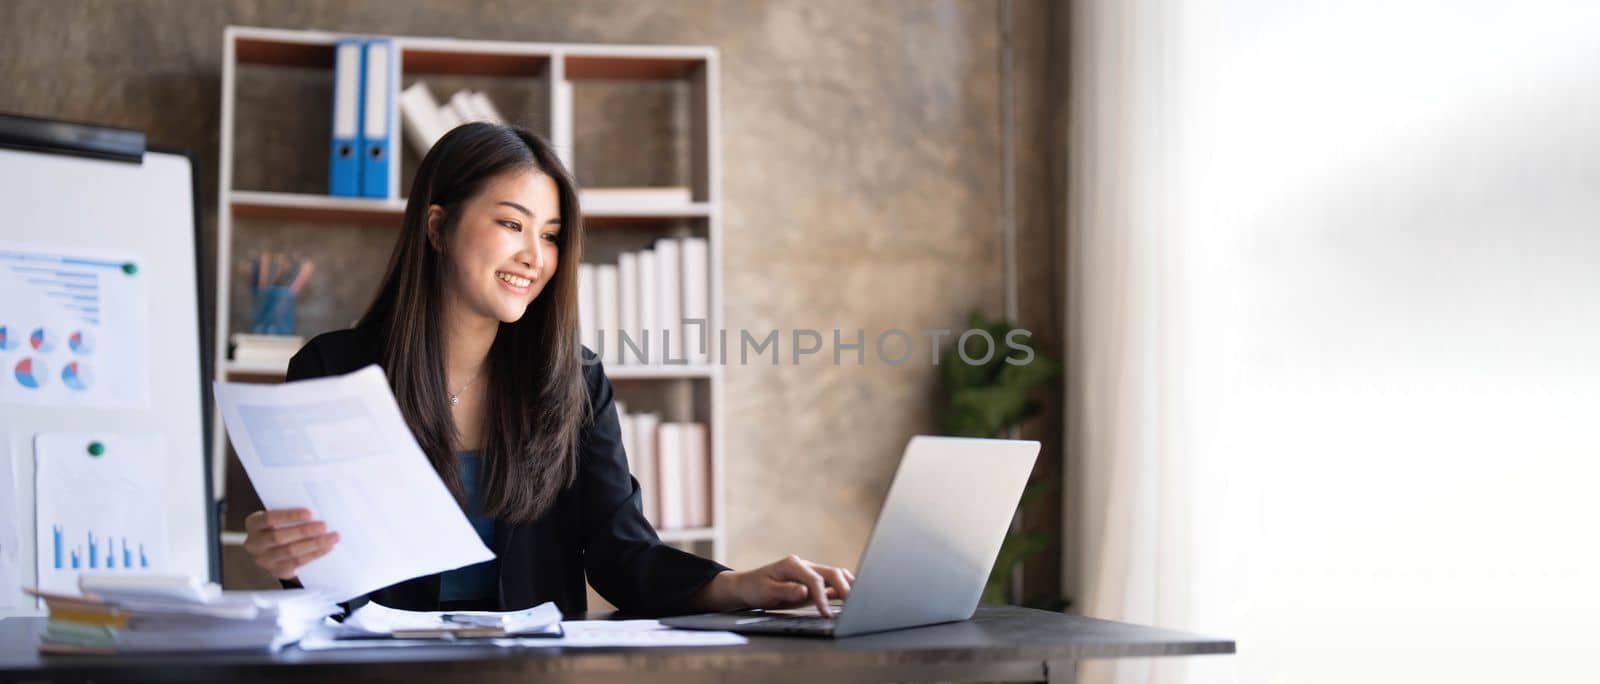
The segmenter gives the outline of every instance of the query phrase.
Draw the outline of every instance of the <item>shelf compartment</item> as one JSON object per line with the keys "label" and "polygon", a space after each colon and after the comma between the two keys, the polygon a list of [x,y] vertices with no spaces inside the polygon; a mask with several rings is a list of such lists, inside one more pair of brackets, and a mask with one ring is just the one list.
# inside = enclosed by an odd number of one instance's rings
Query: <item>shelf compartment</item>
{"label": "shelf compartment", "polygon": [[547,53],[505,50],[464,50],[457,46],[426,47],[402,43],[401,48],[403,74],[408,77],[420,75],[470,75],[493,76],[538,76],[546,72],[551,56]]}
{"label": "shelf compartment", "polygon": [[[448,108],[452,95],[463,90],[482,93],[508,124],[522,127],[548,139],[550,134],[551,60],[547,55],[510,52],[450,52],[442,49],[402,47],[401,92],[422,82],[441,108]],[[398,197],[409,194],[425,152],[419,150],[406,132],[404,111],[399,114],[401,121],[400,183],[395,193]],[[452,55],[461,57],[461,62],[452,61]]]}
{"label": "shelf compartment", "polygon": [[238,36],[234,44],[236,61],[241,64],[257,64],[261,65],[332,69],[334,60],[333,41],[313,38],[299,40],[284,38],[270,38],[254,36]]}
{"label": "shelf compartment", "polygon": [[569,54],[565,56],[565,74],[568,79],[603,80],[617,79],[632,80],[662,80],[687,78],[706,63],[705,57],[683,56],[612,56]]}

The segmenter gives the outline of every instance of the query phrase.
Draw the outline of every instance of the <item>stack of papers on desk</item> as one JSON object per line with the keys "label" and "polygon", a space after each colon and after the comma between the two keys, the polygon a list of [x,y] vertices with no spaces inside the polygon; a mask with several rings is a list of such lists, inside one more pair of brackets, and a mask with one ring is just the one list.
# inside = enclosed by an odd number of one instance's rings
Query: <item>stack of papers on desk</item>
{"label": "stack of papers on desk", "polygon": [[[304,636],[298,647],[308,651],[373,647],[395,647],[449,644],[472,644],[507,648],[528,647],[592,648],[597,647],[728,646],[749,643],[744,637],[728,632],[676,630],[662,625],[656,620],[562,620],[560,611],[551,602],[523,611],[503,612],[464,612],[460,613],[404,611],[370,603],[357,610],[342,624],[324,626]],[[474,626],[500,625],[504,635],[475,633]]]}
{"label": "stack of papers on desk", "polygon": [[498,636],[560,636],[563,615],[553,602],[548,602],[527,610],[503,612],[483,611],[413,611],[396,609],[369,602],[358,609],[340,625],[328,627],[326,633],[338,639],[356,639],[382,637],[395,638],[468,638]]}
{"label": "stack of papers on desk", "polygon": [[146,591],[105,588],[75,596],[33,592],[47,603],[50,618],[40,640],[41,653],[111,654],[224,651],[274,651],[296,641],[325,618],[341,610],[328,596],[305,590],[246,592],[223,592],[210,585],[202,591],[179,596],[157,594]]}

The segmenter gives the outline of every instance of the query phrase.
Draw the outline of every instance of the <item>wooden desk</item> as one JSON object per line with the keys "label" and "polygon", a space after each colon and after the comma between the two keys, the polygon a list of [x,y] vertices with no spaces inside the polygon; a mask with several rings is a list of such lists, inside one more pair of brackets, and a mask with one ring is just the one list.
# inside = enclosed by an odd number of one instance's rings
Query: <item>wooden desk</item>
{"label": "wooden desk", "polygon": [[36,651],[37,635],[44,627],[45,618],[13,618],[0,621],[0,681],[289,681],[392,682],[415,681],[530,682],[762,682],[1025,681],[1072,682],[1080,659],[1234,653],[1234,642],[1180,632],[1015,607],[986,605],[969,621],[832,640],[801,638],[752,637],[746,646],[721,648],[577,649],[452,646],[304,652],[292,647],[276,654],[213,654],[121,657],[41,656]]}

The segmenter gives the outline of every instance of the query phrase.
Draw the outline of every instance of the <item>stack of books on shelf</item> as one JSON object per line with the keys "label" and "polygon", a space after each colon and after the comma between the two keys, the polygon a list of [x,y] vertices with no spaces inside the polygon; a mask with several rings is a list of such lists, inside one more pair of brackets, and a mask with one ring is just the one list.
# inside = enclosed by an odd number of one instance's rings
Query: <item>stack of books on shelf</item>
{"label": "stack of books on shelf", "polygon": [[274,651],[297,641],[329,616],[342,612],[338,605],[325,596],[304,589],[260,592],[223,592],[217,584],[203,584],[189,577],[154,574],[86,573],[80,577],[81,596],[29,591],[45,601],[50,615],[38,647],[41,653],[110,655],[144,653],[225,651]]}
{"label": "stack of books on shelf", "polygon": [[718,342],[707,315],[710,310],[708,244],[704,238],[664,238],[656,241],[652,249],[623,253],[615,264],[581,264],[578,271],[580,340],[605,363],[625,365],[708,365]]}
{"label": "stack of books on shelf", "polygon": [[406,137],[419,156],[425,155],[439,138],[452,129],[465,123],[480,121],[501,124],[507,123],[505,119],[484,93],[467,90],[458,91],[441,106],[425,82],[420,80],[403,90],[400,96],[400,106]]}
{"label": "stack of books on shelf", "polygon": [[287,369],[289,360],[304,344],[304,337],[293,335],[266,335],[237,333],[230,336],[232,364],[236,370],[254,370],[264,372],[283,372]]}
{"label": "stack of books on shelf", "polygon": [[641,488],[644,515],[656,528],[666,530],[704,528],[712,526],[710,442],[707,426],[702,423],[663,422],[657,413],[629,414],[623,402],[616,402],[623,444],[631,472]]}

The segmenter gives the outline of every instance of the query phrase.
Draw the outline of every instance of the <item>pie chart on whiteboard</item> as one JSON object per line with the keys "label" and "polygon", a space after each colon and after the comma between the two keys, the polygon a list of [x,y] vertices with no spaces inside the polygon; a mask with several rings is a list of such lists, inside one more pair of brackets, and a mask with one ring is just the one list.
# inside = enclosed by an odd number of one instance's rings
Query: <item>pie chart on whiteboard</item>
{"label": "pie chart on whiteboard", "polygon": [[43,361],[29,357],[25,357],[14,366],[14,374],[18,383],[29,389],[39,389],[49,376],[48,369]]}
{"label": "pie chart on whiteboard", "polygon": [[63,369],[61,375],[63,383],[66,387],[76,391],[86,391],[92,383],[92,376],[86,366],[82,366],[77,360],[67,364]]}
{"label": "pie chart on whiteboard", "polygon": [[69,348],[74,352],[85,355],[94,351],[94,343],[92,335],[88,332],[79,330],[71,333],[68,339]]}
{"label": "pie chart on whiteboard", "polygon": [[30,334],[29,341],[33,349],[43,353],[49,353],[56,347],[56,338],[55,334],[48,330],[42,327],[36,329]]}

